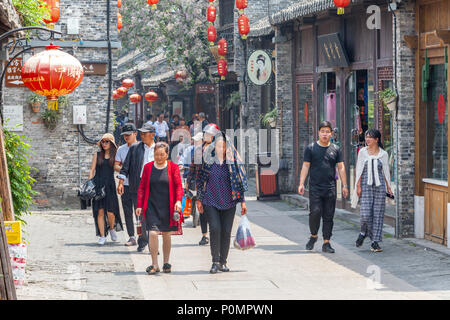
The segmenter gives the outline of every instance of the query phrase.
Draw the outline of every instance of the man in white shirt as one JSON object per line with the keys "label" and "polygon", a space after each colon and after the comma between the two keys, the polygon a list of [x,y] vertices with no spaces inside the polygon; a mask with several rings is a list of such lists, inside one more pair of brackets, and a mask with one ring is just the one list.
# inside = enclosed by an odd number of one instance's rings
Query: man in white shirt
{"label": "man in white shirt", "polygon": [[157,142],[163,141],[167,143],[170,141],[169,132],[169,127],[166,121],[164,121],[164,113],[160,113],[158,117],[157,121],[154,122],[153,125],[155,128],[156,132],[156,136]]}
{"label": "man in white shirt", "polygon": [[153,118],[152,114],[148,114],[146,117],[147,121],[146,123],[153,125]]}
{"label": "man in white shirt", "polygon": [[[125,178],[129,178],[129,189],[135,208],[137,204],[137,195],[140,182],[144,166],[148,163],[154,160],[154,150],[155,142],[154,144],[155,128],[151,125],[146,123],[139,129],[142,141],[131,146],[118,176],[119,182],[117,189],[118,194],[121,195],[124,193],[124,184]],[[148,237],[145,225],[145,220],[142,220],[142,234],[138,240],[138,252],[142,252],[148,243]]]}
{"label": "man in white shirt", "polygon": [[[137,245],[134,227],[133,212],[135,208],[134,202],[132,198],[132,194],[130,192],[128,178],[125,178],[123,185],[124,185],[124,192],[121,196],[121,200],[124,213],[127,230],[129,236],[129,240],[125,244],[125,246],[132,246]],[[121,167],[125,161],[126,157],[131,146],[138,143],[137,138],[137,132],[136,128],[133,123],[128,123],[123,126],[121,135],[124,139],[126,143],[120,146],[117,150],[115,160],[115,164],[114,168],[116,172],[120,172]]]}

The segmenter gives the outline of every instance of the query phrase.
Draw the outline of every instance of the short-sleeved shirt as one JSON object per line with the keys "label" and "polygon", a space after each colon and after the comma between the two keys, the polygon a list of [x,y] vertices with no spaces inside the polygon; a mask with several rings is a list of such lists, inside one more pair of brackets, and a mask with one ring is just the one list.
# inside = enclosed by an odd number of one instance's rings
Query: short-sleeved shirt
{"label": "short-sleeved shirt", "polygon": [[156,136],[159,137],[165,137],[167,136],[166,131],[169,131],[169,128],[167,123],[165,122],[167,121],[158,122],[160,121],[155,121],[153,124],[154,128],[155,126]]}
{"label": "short-sleeved shirt", "polygon": [[[122,166],[125,161],[126,157],[130,148],[127,143],[123,145],[121,145],[117,150],[115,158],[115,161],[120,162],[120,163]],[[127,186],[129,185],[128,178],[125,178],[124,181],[124,185]],[[137,141],[136,143],[138,143]]]}
{"label": "short-sleeved shirt", "polygon": [[309,176],[310,176],[309,181],[310,191],[314,191],[318,192],[332,190],[336,190],[336,164],[343,161],[343,156],[339,147],[335,144],[331,144],[327,147],[322,147],[316,142],[307,146],[304,153],[304,161],[309,162],[310,163]]}

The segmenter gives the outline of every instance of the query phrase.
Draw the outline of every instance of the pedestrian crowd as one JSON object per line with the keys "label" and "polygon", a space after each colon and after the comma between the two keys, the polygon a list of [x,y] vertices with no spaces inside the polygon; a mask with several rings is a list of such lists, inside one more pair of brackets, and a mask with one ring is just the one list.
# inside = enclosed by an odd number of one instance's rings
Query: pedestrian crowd
{"label": "pedestrian crowd", "polygon": [[[137,252],[143,252],[148,246],[152,262],[146,270],[148,274],[160,273],[159,256],[159,235],[162,235],[163,260],[162,271],[166,273],[171,272],[170,256],[172,235],[181,235],[184,218],[182,211],[183,196],[190,195],[194,203],[193,208],[200,215],[201,235],[199,245],[210,245],[212,265],[209,273],[225,272],[229,271],[227,264],[232,229],[237,206],[241,207],[241,215],[248,214],[244,195],[248,188],[243,162],[229,137],[214,124],[207,121],[203,112],[193,115],[189,122],[176,114],[170,122],[163,112],[154,119],[150,114],[139,130],[131,121],[120,124],[120,137],[125,142],[117,148],[115,135],[106,133],[98,143],[99,151],[94,154],[89,177],[96,185],[96,195],[92,202],[93,214],[99,245],[104,245],[109,234],[113,242],[117,241],[117,232],[123,230],[119,209],[118,195],[121,196],[126,228],[129,238],[124,246],[137,246]],[[321,223],[323,239],[322,252],[335,253],[331,241],[337,194],[336,182],[338,175],[342,183],[342,197],[347,198],[350,194],[342,152],[339,146],[331,142],[333,131],[331,122],[323,121],[319,125],[318,140],[305,148],[298,193],[304,196],[306,180],[309,175],[309,188],[308,193],[310,206],[309,223],[311,235],[306,245],[306,250],[313,250]],[[367,236],[371,241],[371,252],[381,252],[382,233],[386,196],[393,198],[390,182],[390,173],[387,153],[383,150],[380,131],[370,128],[365,134],[366,147],[359,150],[356,167],[356,177],[352,197],[352,208],[356,207],[360,198],[361,230],[355,243],[360,248]],[[116,189],[115,177],[119,181]]]}

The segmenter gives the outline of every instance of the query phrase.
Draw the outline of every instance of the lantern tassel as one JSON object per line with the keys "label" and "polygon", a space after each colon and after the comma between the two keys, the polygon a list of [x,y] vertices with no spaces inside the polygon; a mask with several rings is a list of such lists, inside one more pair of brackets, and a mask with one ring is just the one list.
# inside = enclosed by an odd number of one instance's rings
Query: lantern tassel
{"label": "lantern tassel", "polygon": [[157,6],[156,4],[152,5],[151,4],[151,9],[154,10],[158,7]]}
{"label": "lantern tassel", "polygon": [[52,99],[48,100],[48,109],[51,110],[56,110],[54,111],[58,110],[58,100],[57,100]]}
{"label": "lantern tassel", "polygon": [[337,11],[337,14],[340,15],[344,14],[344,8],[343,7],[339,7]]}
{"label": "lantern tassel", "polygon": [[247,39],[247,35],[243,35],[241,36],[243,40],[246,40]]}

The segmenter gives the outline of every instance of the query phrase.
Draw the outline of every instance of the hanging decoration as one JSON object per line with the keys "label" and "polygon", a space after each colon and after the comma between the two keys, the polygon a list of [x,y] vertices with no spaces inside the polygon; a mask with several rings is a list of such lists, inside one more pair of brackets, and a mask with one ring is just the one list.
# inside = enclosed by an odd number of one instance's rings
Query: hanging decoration
{"label": "hanging decoration", "polygon": [[245,14],[241,14],[239,18],[238,19],[238,25],[239,33],[241,34],[241,38],[244,40],[247,39],[247,36],[250,30],[249,23],[249,19]]}
{"label": "hanging decoration", "polygon": [[123,27],[122,16],[118,11],[117,14],[117,27],[119,34],[120,32],[120,31],[122,28]]}
{"label": "hanging decoration", "polygon": [[187,78],[187,76],[186,71],[182,70],[180,70],[176,72],[175,77],[175,78],[177,82],[181,82]]}
{"label": "hanging decoration", "polygon": [[115,91],[114,89],[113,94],[113,99],[115,100],[117,100],[123,97],[120,95],[119,94],[116,89]]}
{"label": "hanging decoration", "polygon": [[47,97],[48,101],[48,108],[54,110],[58,110],[58,97],[68,94],[75,90],[82,81],[84,73],[81,63],[74,56],[57,49],[61,48],[50,43],[45,50],[29,58],[24,64],[21,71],[21,78],[26,87],[36,93]]}
{"label": "hanging decoration", "polygon": [[210,25],[207,30],[207,36],[209,43],[210,41],[210,46],[214,46],[214,42],[216,41],[217,37],[217,32],[215,27],[213,26],[215,25]]}
{"label": "hanging decoration", "polygon": [[158,100],[158,94],[152,90],[151,90],[145,94],[144,98],[149,102],[149,103],[151,107],[152,103]]}
{"label": "hanging decoration", "polygon": [[122,4],[122,1],[121,0],[117,0],[117,8],[121,8]]}
{"label": "hanging decoration", "polygon": [[239,13],[239,14],[243,14],[244,13],[244,9],[246,9],[248,5],[248,0],[236,0],[236,8],[238,9]]}
{"label": "hanging decoration", "polygon": [[334,3],[337,8],[338,6],[337,14],[340,15],[344,14],[344,8],[348,6],[350,2],[350,0],[333,0]]}
{"label": "hanging decoration", "polygon": [[150,6],[151,4],[151,9],[153,10],[157,8],[157,2],[158,4],[159,0],[147,0],[147,2]]}
{"label": "hanging decoration", "polygon": [[55,23],[59,20],[60,16],[60,0],[43,0],[46,4],[50,11],[50,20],[45,19],[43,20],[46,24],[50,24]]}
{"label": "hanging decoration", "polygon": [[140,102],[142,98],[139,94],[135,93],[129,96],[129,98],[130,102],[135,103],[135,104]]}
{"label": "hanging decoration", "polygon": [[216,18],[216,8],[212,5],[210,5],[207,10],[207,19],[212,25],[215,22]]}
{"label": "hanging decoration", "polygon": [[228,50],[227,43],[227,41],[223,38],[221,38],[218,42],[218,53],[221,58],[225,58],[226,55]]}
{"label": "hanging decoration", "polygon": [[218,73],[221,77],[221,80],[225,80],[226,76],[228,72],[227,67],[227,61],[224,59],[220,59],[218,62],[217,67],[218,65]]}
{"label": "hanging decoration", "polygon": [[126,78],[128,79],[124,79],[122,82],[122,86],[128,88],[130,88],[134,86],[134,81],[132,79]]}
{"label": "hanging decoration", "polygon": [[440,94],[438,99],[437,110],[438,120],[440,124],[443,124],[445,120],[445,100],[443,95],[441,94]]}
{"label": "hanging decoration", "polygon": [[122,97],[126,95],[128,91],[128,88],[124,87],[120,87],[116,90],[118,94]]}

